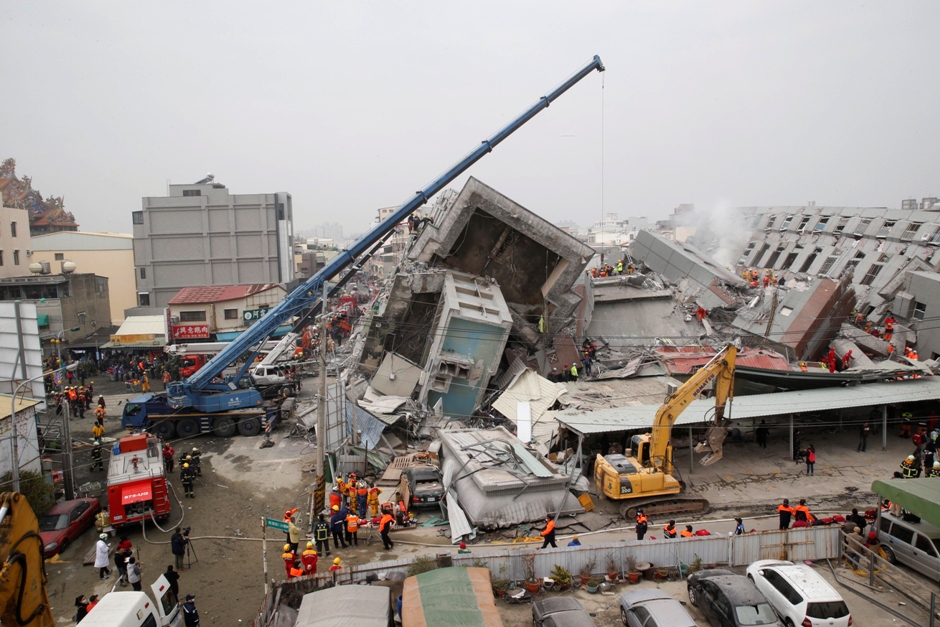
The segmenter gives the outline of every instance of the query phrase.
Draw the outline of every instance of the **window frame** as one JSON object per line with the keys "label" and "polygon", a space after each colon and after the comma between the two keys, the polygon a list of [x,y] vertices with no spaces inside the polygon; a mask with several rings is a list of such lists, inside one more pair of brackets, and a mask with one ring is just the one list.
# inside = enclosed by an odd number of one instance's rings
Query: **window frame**
{"label": "window frame", "polygon": [[144,223],[143,215],[143,211],[133,211],[132,214],[132,225],[143,225]]}
{"label": "window frame", "polygon": [[926,316],[926,304],[914,300],[914,308],[912,314],[912,319],[920,320],[924,320]]}
{"label": "window frame", "polygon": [[13,265],[17,266],[20,265],[20,260],[19,249],[14,249],[13,252]]}
{"label": "window frame", "polygon": [[225,320],[235,320],[239,319],[238,312],[238,308],[232,309],[224,309],[223,311]]}
{"label": "window frame", "polygon": [[179,316],[180,322],[206,322],[207,318],[205,310],[191,310],[189,311],[180,311]]}
{"label": "window frame", "polygon": [[17,233],[17,222],[12,220],[10,224],[11,228],[11,237],[15,238],[18,236]]}

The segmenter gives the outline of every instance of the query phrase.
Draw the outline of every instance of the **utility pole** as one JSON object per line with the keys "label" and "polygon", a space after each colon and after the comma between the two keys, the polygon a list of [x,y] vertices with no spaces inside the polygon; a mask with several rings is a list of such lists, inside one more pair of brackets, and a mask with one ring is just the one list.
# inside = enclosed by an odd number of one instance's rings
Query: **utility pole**
{"label": "utility pole", "polygon": [[320,360],[320,385],[317,422],[317,444],[316,455],[317,481],[314,496],[314,512],[321,512],[325,506],[325,462],[326,428],[326,407],[327,380],[326,361],[327,341],[326,324],[328,312],[328,288],[325,280],[322,285],[322,296],[319,362]]}
{"label": "utility pole", "polygon": [[73,468],[73,452],[71,435],[70,431],[71,409],[70,403],[66,399],[66,410],[65,417],[63,421],[63,448],[62,457],[66,499],[71,500],[75,498]]}

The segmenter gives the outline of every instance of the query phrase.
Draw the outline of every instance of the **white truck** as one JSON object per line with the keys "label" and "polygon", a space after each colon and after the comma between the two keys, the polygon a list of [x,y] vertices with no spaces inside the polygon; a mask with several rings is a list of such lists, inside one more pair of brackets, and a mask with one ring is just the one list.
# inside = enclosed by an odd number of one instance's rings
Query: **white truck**
{"label": "white truck", "polygon": [[151,587],[156,603],[145,592],[131,591],[113,591],[105,595],[86,617],[82,620],[82,627],[180,627],[183,623],[183,613],[177,596],[170,588],[169,582],[161,575]]}

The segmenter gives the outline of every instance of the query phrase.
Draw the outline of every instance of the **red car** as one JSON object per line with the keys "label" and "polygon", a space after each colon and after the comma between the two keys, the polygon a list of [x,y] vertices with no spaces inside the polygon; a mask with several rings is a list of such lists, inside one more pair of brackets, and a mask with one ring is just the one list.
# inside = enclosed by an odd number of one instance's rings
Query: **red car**
{"label": "red car", "polygon": [[61,552],[73,542],[89,527],[93,525],[96,515],[102,508],[98,498],[82,498],[58,503],[46,514],[39,521],[40,533],[44,548],[44,557],[49,558]]}

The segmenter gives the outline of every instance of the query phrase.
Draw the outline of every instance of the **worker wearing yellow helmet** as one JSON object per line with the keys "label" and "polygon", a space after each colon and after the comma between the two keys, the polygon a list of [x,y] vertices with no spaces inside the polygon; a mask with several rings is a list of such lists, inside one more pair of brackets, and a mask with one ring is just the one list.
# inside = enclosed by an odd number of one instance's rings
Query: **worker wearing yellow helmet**
{"label": "worker wearing yellow helmet", "polygon": [[301,561],[303,565],[304,574],[308,576],[316,574],[318,558],[318,554],[314,549],[313,542],[308,541],[306,544],[306,548],[301,555]]}
{"label": "worker wearing yellow helmet", "polygon": [[291,576],[291,569],[293,568],[296,558],[295,554],[291,550],[290,544],[284,544],[283,549],[282,558],[285,563],[285,568],[288,580]]}
{"label": "worker wearing yellow helmet", "polygon": [[195,472],[188,463],[183,463],[180,478],[184,488],[186,498],[195,498],[193,490],[196,476]]}
{"label": "worker wearing yellow helmet", "polygon": [[329,569],[330,572],[334,572],[338,571],[342,569],[341,560],[338,556],[333,560],[333,564]]}

